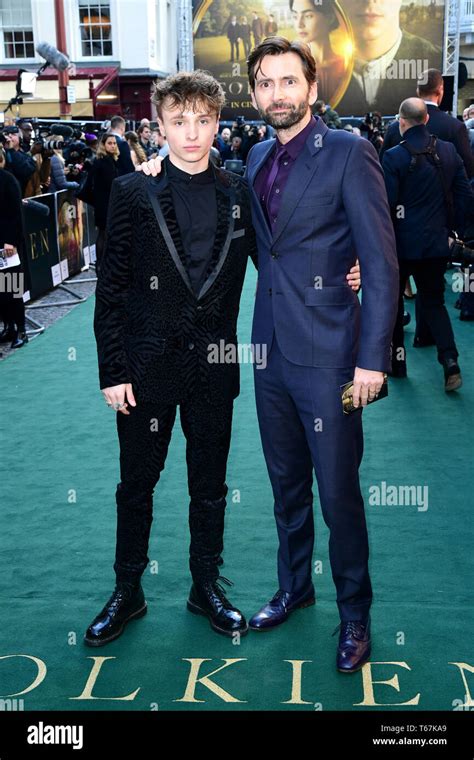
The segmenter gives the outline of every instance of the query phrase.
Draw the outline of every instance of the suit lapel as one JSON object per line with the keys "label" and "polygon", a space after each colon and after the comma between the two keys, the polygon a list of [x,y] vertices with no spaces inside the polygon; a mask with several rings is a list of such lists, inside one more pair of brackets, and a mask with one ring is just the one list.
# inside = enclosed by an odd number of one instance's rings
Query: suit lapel
{"label": "suit lapel", "polygon": [[277,221],[273,232],[272,245],[278,240],[295,211],[296,207],[306,191],[307,187],[317,171],[318,167],[317,155],[322,147],[324,137],[328,130],[322,119],[318,119],[314,128],[309,135],[303,149],[297,158],[292,168],[286,185],[283,191]]}
{"label": "suit lapel", "polygon": [[[196,297],[186,267],[186,257],[177,220],[166,170],[165,162],[163,162],[164,173],[156,178],[150,178],[146,183],[146,189],[162,234],[170,254],[179,273],[190,292]],[[212,285],[220,271],[228,255],[234,229],[234,217],[232,211],[235,204],[235,189],[231,186],[227,187],[213,166],[216,183],[217,217],[217,225],[214,239],[213,250],[204,281],[197,297],[198,300],[202,298]]]}
{"label": "suit lapel", "polygon": [[193,288],[186,269],[184,255],[184,251],[172,202],[171,193],[166,176],[151,179],[146,182],[146,188],[162,234],[170,254],[178,271],[189,290],[193,293]]}
{"label": "suit lapel", "polygon": [[248,174],[248,182],[252,197],[254,208],[256,208],[257,214],[259,216],[261,228],[264,229],[269,239],[272,237],[272,232],[264,212],[262,208],[260,200],[257,196],[254,185],[257,174],[265,163],[275,146],[276,141],[274,138],[266,141],[265,149],[261,151],[261,153],[257,161]]}
{"label": "suit lapel", "polygon": [[236,201],[235,189],[231,185],[228,187],[224,184],[215,168],[213,166],[216,179],[217,221],[217,225],[212,256],[206,273],[206,277],[202,285],[197,298],[201,299],[213,284],[215,280],[222,268],[228,255],[234,230],[235,221],[233,211]]}

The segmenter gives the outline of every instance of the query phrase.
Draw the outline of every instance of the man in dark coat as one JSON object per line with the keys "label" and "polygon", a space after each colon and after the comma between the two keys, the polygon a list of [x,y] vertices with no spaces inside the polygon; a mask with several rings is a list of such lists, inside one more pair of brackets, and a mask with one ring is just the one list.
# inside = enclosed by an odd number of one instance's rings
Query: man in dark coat
{"label": "man in dark coat", "polygon": [[398,316],[393,335],[392,375],[403,377],[407,375],[403,331],[403,293],[407,277],[412,274],[415,280],[421,315],[436,343],[439,363],[443,366],[446,392],[456,390],[462,383],[457,350],[449,315],[444,304],[445,274],[449,253],[448,237],[452,229],[462,229],[467,214],[472,213],[473,195],[462,160],[452,144],[432,137],[428,128],[429,113],[426,105],[420,98],[410,98],[402,102],[399,113],[400,131],[404,141],[384,153],[382,166],[395,230],[400,277]]}

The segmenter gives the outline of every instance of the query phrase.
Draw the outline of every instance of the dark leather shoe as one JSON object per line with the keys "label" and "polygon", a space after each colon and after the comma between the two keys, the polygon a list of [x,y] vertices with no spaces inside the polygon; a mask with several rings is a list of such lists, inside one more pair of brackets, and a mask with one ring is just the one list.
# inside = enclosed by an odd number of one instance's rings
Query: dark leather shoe
{"label": "dark leather shoe", "polygon": [[127,622],[133,619],[141,617],[147,613],[147,605],[141,584],[134,586],[129,583],[119,582],[106,604],[88,628],[84,637],[84,643],[89,646],[101,646],[115,639],[120,636]]}
{"label": "dark leather shoe", "polygon": [[368,661],[371,651],[370,626],[370,617],[365,625],[362,621],[354,621],[342,622],[336,628],[332,635],[336,635],[335,634],[339,628],[340,631],[336,662],[337,669],[341,672],[350,673],[358,671]]}
{"label": "dark leather shoe", "polygon": [[211,627],[217,632],[232,637],[236,632],[244,636],[248,631],[248,624],[242,613],[232,605],[225,595],[224,590],[219,582],[223,581],[231,586],[232,582],[220,575],[218,581],[206,580],[202,581],[194,580],[192,585],[187,603],[187,607],[192,613],[205,616],[209,619]]}
{"label": "dark leather shoe", "polygon": [[411,322],[411,314],[405,310],[403,316],[403,325],[406,326]]}
{"label": "dark leather shoe", "polygon": [[459,318],[462,321],[474,321],[474,313],[463,310],[461,310]]}
{"label": "dark leather shoe", "polygon": [[259,610],[249,621],[249,626],[252,630],[261,631],[268,630],[286,621],[290,615],[295,609],[307,607],[315,604],[315,600],[314,587],[309,592],[302,597],[295,598],[294,594],[279,589],[272,599]]}
{"label": "dark leather shoe", "polygon": [[28,337],[25,331],[21,332],[15,333],[15,336],[11,344],[11,349],[15,349],[21,347],[26,343],[28,342]]}
{"label": "dark leather shoe", "polygon": [[445,391],[450,392],[456,390],[462,386],[462,380],[460,368],[457,362],[454,358],[449,358],[443,362],[443,366],[445,379]]}

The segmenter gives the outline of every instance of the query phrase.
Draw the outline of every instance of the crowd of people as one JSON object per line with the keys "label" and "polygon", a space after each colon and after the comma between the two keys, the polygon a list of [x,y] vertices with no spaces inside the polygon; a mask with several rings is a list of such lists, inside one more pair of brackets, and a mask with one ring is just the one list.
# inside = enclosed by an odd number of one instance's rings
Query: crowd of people
{"label": "crowd of people", "polygon": [[[2,258],[6,265],[11,255],[19,255],[20,263],[7,267],[10,277],[24,274],[25,232],[23,206],[36,207],[31,199],[44,193],[53,193],[68,189],[93,206],[97,231],[96,252],[98,270],[103,247],[107,213],[112,183],[117,176],[134,171],[142,162],[159,155],[167,155],[166,141],[157,127],[153,127],[148,119],[143,119],[135,131],[126,129],[126,121],[119,115],[115,115],[100,134],[76,131],[73,139],[65,139],[64,134],[56,134],[53,127],[45,140],[32,120],[21,118],[4,126],[0,133],[0,226],[3,238],[0,245],[4,252]],[[0,313],[3,323],[0,339],[1,344],[9,343],[11,348],[19,348],[29,341],[25,327],[25,309],[23,299],[4,289],[0,294]]]}

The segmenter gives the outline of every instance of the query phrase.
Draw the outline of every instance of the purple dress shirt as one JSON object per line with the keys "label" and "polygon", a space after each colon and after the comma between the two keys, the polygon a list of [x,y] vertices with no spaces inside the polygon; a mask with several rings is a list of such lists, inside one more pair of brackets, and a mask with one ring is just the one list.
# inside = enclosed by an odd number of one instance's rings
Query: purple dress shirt
{"label": "purple dress shirt", "polygon": [[261,203],[264,213],[273,231],[281,204],[281,198],[292,168],[310,133],[316,124],[318,117],[312,116],[305,128],[283,146],[277,136],[275,148],[268,157],[256,175],[254,186],[257,195]]}

